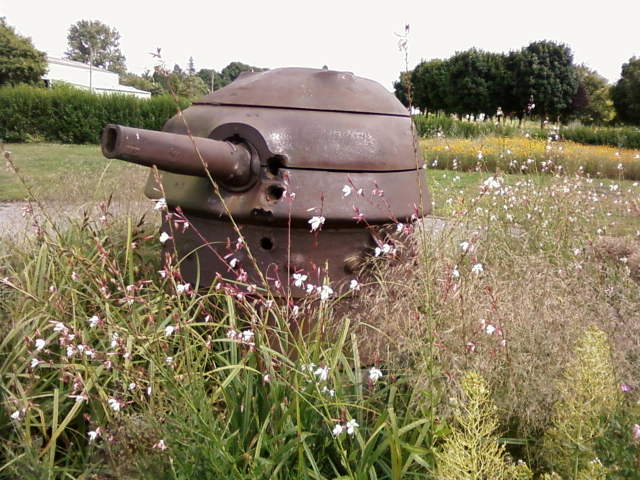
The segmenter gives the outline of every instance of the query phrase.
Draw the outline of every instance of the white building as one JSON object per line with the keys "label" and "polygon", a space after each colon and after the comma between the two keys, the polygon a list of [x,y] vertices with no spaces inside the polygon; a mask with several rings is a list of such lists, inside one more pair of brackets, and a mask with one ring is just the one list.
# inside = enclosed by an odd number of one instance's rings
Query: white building
{"label": "white building", "polygon": [[47,57],[48,65],[48,73],[43,78],[48,85],[52,85],[58,82],[63,82],[78,88],[89,90],[98,94],[121,93],[119,94],[133,95],[139,98],[150,98],[151,92],[140,90],[130,86],[119,85],[119,75],[102,68],[92,67],[84,63],[63,59]]}

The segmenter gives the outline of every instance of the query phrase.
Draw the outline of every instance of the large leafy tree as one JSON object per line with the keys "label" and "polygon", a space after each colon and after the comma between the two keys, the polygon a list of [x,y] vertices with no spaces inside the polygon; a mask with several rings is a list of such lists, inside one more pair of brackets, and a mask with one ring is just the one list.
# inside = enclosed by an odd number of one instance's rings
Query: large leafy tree
{"label": "large leafy tree", "polygon": [[573,63],[573,55],[569,47],[550,41],[541,41],[532,43],[519,52],[512,52],[509,59],[509,68],[513,76],[513,87],[512,92],[515,111],[525,111],[532,96],[535,104],[535,113],[539,115],[542,122],[546,116],[559,116],[570,112],[573,98],[577,91],[578,85],[578,79],[576,69]]}
{"label": "large leafy tree", "polygon": [[393,85],[395,95],[402,104],[406,107],[413,103],[413,97],[412,79],[411,81],[412,74],[411,70],[400,74],[399,80],[395,81]]}
{"label": "large leafy tree", "polygon": [[613,119],[614,113],[613,104],[610,97],[610,86],[606,79],[593,70],[584,65],[580,65],[576,67],[578,79],[578,88],[573,100],[573,108],[575,116],[578,119],[584,124],[603,124]]}
{"label": "large leafy tree", "polygon": [[219,72],[212,69],[202,69],[197,72],[197,76],[201,78],[206,86],[211,90],[213,75],[213,90],[220,89],[234,81],[242,72],[249,71],[258,72],[267,70],[266,69],[248,65],[240,62],[231,62]]}
{"label": "large leafy tree", "polygon": [[411,75],[411,80],[413,88],[414,105],[423,112],[448,111],[446,100],[448,77],[447,62],[439,59],[433,59],[429,61],[424,61],[417,65]]}
{"label": "large leafy tree", "polygon": [[631,124],[640,125],[640,58],[633,57],[626,63],[622,67],[621,77],[612,89],[611,94],[614,106],[619,120]]}
{"label": "large leafy tree", "polygon": [[110,27],[99,21],[80,20],[70,27],[67,37],[69,48],[65,55],[68,59],[94,65],[121,74],[126,72],[125,57],[121,52],[119,46],[120,35],[116,29]]}
{"label": "large leafy tree", "polygon": [[491,116],[503,102],[501,95],[506,72],[503,55],[484,52],[476,49],[470,49],[456,54],[447,61],[446,105],[449,110],[454,113],[461,114],[469,113],[474,114],[484,113]]}
{"label": "large leafy tree", "polygon": [[35,49],[30,39],[19,35],[15,32],[14,28],[8,25],[4,17],[0,17],[0,85],[13,85],[21,83],[33,84],[38,83],[47,70],[46,54]]}

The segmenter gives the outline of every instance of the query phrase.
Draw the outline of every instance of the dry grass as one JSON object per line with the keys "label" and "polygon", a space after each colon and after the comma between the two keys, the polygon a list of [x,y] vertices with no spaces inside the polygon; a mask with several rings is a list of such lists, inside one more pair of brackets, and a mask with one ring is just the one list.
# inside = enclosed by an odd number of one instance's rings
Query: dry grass
{"label": "dry grass", "polygon": [[[516,185],[488,189],[480,183],[476,195],[464,203],[442,231],[428,227],[414,236],[418,241],[399,258],[377,263],[380,288],[363,295],[353,314],[361,329],[362,347],[370,357],[425,372],[422,381],[426,391],[437,382],[454,383],[468,370],[480,372],[489,382],[503,413],[503,421],[521,435],[527,436],[546,426],[557,395],[553,385],[571,358],[574,344],[588,326],[594,325],[606,332],[612,344],[615,367],[620,382],[639,388],[640,346],[640,291],[636,282],[639,243],[631,235],[613,240],[601,234],[631,219],[633,202],[640,192],[637,186],[623,190],[601,189],[598,184],[583,178],[556,177],[545,188],[526,181]],[[474,273],[474,265],[482,265],[482,272]],[[371,328],[381,332],[371,340]],[[433,368],[432,351],[436,359],[437,373]]]}

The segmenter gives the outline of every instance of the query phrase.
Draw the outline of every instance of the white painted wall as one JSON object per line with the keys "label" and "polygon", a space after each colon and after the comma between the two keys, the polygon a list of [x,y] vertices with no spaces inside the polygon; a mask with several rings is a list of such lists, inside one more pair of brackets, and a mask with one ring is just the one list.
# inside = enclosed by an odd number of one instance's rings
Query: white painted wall
{"label": "white painted wall", "polygon": [[94,93],[102,94],[111,93],[119,93],[129,95],[133,95],[139,98],[149,98],[151,93],[128,86],[120,85],[118,74],[104,69],[95,67],[91,68],[86,64],[69,60],[48,57],[48,73],[43,78],[53,84],[56,82],[65,82],[78,88],[87,89],[91,87]]}

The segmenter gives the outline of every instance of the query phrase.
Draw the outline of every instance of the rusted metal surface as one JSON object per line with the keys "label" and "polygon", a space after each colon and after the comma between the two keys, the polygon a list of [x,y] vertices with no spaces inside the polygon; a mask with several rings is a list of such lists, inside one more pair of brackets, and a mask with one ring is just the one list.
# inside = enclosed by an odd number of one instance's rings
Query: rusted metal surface
{"label": "rusted metal surface", "polygon": [[[378,244],[368,227],[390,223],[407,222],[431,212],[431,202],[409,114],[394,96],[377,83],[347,73],[308,69],[278,69],[243,76],[228,86],[206,97],[166,123],[164,133],[110,126],[103,138],[103,151],[111,156],[158,167],[163,188],[158,188],[156,176],[150,175],[146,190],[147,197],[159,198],[162,191],[171,210],[180,207],[189,219],[190,228],[183,232],[173,231],[173,242],[165,243],[165,251],[176,250],[183,259],[181,267],[184,278],[192,283],[209,284],[218,274],[226,278],[236,278],[239,271],[246,271],[246,282],[259,284],[262,276],[286,286],[294,273],[303,272],[321,284],[327,279],[340,283],[351,278],[354,265]],[[257,268],[249,262],[245,252],[231,248],[240,235],[256,260]],[[221,189],[213,188],[195,151],[194,143]],[[324,223],[319,231],[311,231],[309,219],[322,216]],[[234,230],[229,214],[239,226],[240,232]],[[293,288],[292,295],[304,293]]]}
{"label": "rusted metal surface", "polygon": [[214,105],[238,105],[242,106],[329,111],[369,113],[409,117],[408,110],[377,82],[359,77],[350,72],[301,68],[283,68],[259,72],[245,72],[233,83],[196,102]]}
{"label": "rusted metal surface", "polygon": [[103,129],[101,146],[103,154],[108,158],[116,158],[147,166],[155,166],[164,171],[194,176],[207,177],[207,170],[214,179],[235,188],[248,187],[255,181],[258,170],[257,165],[252,170],[252,156],[249,149],[240,144],[235,144],[229,141],[218,141],[205,138],[114,125],[108,125]]}

